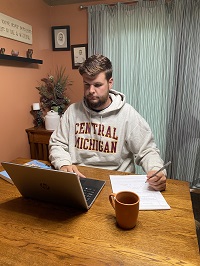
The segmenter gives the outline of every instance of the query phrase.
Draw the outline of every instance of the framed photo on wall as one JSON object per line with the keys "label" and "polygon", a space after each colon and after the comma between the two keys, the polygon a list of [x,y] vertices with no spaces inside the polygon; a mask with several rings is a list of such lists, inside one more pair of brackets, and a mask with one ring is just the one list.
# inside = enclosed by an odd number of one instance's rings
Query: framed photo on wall
{"label": "framed photo on wall", "polygon": [[88,44],[79,44],[75,45],[71,45],[71,49],[72,63],[72,69],[78,69],[81,64],[87,59],[88,55]]}
{"label": "framed photo on wall", "polygon": [[52,43],[53,51],[69,51],[70,49],[70,26],[53,26],[52,29]]}

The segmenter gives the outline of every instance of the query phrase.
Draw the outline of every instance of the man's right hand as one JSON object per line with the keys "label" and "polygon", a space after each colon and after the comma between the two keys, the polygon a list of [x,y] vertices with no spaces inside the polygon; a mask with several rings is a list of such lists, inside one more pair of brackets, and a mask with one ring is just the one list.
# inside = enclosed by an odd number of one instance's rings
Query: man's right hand
{"label": "man's right hand", "polygon": [[65,165],[61,167],[60,170],[63,171],[67,172],[71,172],[75,173],[80,177],[86,178],[83,174],[79,172],[78,167],[77,169],[76,165]]}

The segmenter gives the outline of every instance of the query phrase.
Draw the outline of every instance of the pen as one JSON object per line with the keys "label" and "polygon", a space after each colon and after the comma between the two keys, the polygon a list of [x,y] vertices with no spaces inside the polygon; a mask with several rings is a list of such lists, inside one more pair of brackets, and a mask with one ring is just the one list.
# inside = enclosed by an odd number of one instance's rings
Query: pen
{"label": "pen", "polygon": [[167,166],[171,164],[171,161],[169,161],[169,162],[165,164],[165,165],[152,175],[146,180],[147,183],[147,180],[148,180],[153,177],[157,175],[158,173],[167,168]]}

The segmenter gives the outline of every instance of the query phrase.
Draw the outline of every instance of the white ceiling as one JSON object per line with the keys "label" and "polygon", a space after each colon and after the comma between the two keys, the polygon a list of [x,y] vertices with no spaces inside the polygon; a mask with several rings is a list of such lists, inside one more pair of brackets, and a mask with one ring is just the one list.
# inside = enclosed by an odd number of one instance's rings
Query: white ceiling
{"label": "white ceiling", "polygon": [[62,5],[73,4],[78,3],[82,4],[80,3],[91,2],[100,2],[100,0],[43,0],[44,2],[50,6]]}

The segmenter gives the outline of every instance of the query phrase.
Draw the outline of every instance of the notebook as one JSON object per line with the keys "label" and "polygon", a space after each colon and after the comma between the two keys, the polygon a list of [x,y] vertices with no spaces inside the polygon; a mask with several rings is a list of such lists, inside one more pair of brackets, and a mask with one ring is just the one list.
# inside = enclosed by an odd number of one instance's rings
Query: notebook
{"label": "notebook", "polygon": [[23,165],[5,162],[2,162],[2,165],[23,197],[44,201],[83,209],[88,210],[92,205],[104,186],[105,185],[105,181],[88,178],[79,178],[77,174],[73,173],[69,173],[52,169],[47,169],[29,166],[30,165]]}

